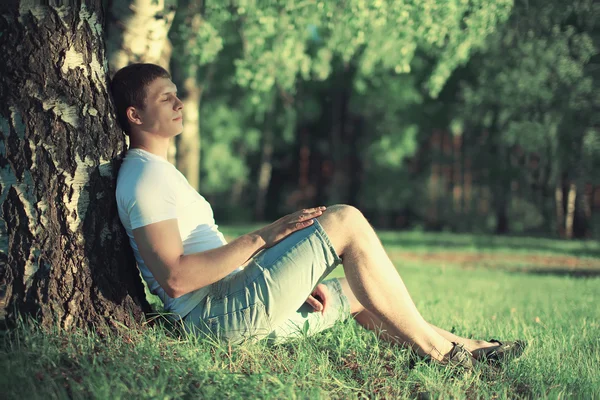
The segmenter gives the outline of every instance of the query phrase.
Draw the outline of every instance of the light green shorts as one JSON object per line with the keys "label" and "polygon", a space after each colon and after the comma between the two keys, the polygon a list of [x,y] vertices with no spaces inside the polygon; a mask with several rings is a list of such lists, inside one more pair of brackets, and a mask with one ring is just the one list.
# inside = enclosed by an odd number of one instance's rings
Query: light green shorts
{"label": "light green shorts", "polygon": [[251,340],[267,339],[272,343],[280,343],[292,338],[304,335],[310,335],[331,327],[337,321],[342,321],[350,317],[350,307],[348,298],[343,294],[339,279],[332,279],[322,282],[328,287],[330,296],[324,313],[311,311],[312,307],[304,302],[316,286],[342,262],[319,222],[315,219],[313,224],[290,235],[273,247],[261,251],[254,256],[243,270],[227,277],[211,285],[209,293],[183,320],[186,329],[198,335],[212,337],[222,341],[236,344]]}

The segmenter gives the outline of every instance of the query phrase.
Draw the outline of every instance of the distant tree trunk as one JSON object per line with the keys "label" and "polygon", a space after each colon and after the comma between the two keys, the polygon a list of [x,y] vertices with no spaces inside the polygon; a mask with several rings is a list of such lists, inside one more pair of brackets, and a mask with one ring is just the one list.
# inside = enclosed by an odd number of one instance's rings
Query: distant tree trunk
{"label": "distant tree trunk", "polygon": [[172,23],[176,7],[176,0],[112,0],[107,17],[107,33],[106,37],[107,57],[111,74],[132,63],[145,62],[158,64],[168,70],[170,57],[165,57],[170,49],[167,36]]}
{"label": "distant tree trunk", "polygon": [[357,117],[347,119],[350,123],[347,129],[349,138],[350,152],[350,156],[348,159],[348,173],[350,180],[348,189],[348,203],[362,210],[361,204],[359,204],[359,194],[362,182],[362,173],[363,175],[360,153],[359,144],[364,124],[362,119]]}
{"label": "distant tree trunk", "polygon": [[[198,73],[199,69],[197,57],[190,57],[190,54],[196,51],[197,44],[196,35],[204,22],[204,8],[205,2],[201,0],[184,0],[179,2],[179,6],[175,24],[178,26],[182,25],[189,28],[189,34],[177,33],[190,36],[179,37],[175,44],[174,51],[176,55],[172,60],[174,81],[180,88],[180,98],[184,104],[183,121],[183,132],[176,138],[177,150],[176,163],[177,168],[187,179],[191,186],[198,190],[200,185],[201,140],[200,127],[200,107],[204,86],[198,82]],[[211,80],[214,73],[214,65],[210,65],[205,80],[205,85]]]}
{"label": "distant tree trunk", "polygon": [[266,198],[269,186],[271,180],[272,168],[273,140],[272,119],[273,117],[270,111],[267,115],[266,127],[263,133],[263,137],[261,155],[261,160],[259,170],[257,192],[255,206],[255,218],[257,221],[261,221],[265,219]]}
{"label": "distant tree trunk", "polygon": [[462,135],[453,135],[453,158],[454,162],[452,183],[453,187],[453,198],[454,212],[459,215],[463,213],[463,185],[462,164],[463,160],[462,151]]}
{"label": "distant tree trunk", "polygon": [[143,319],[143,313],[148,307],[128,239],[118,218],[114,194],[120,154],[125,150],[124,136],[117,126],[107,90],[107,72],[105,66],[102,1],[87,1],[79,6],[43,6],[30,2],[11,1],[3,6],[3,16],[0,20],[0,53],[5,61],[0,64],[0,254],[0,318],[10,327],[20,313],[35,316],[43,326],[58,325],[66,329],[77,327],[95,327],[102,330],[122,324],[134,326]]}
{"label": "distant tree trunk", "polygon": [[564,223],[565,219],[564,218],[564,208],[563,191],[562,182],[556,186],[555,191],[556,218],[557,223],[557,227],[558,233],[560,237],[565,237]]}
{"label": "distant tree trunk", "polygon": [[[504,234],[509,232],[509,226],[508,207],[510,200],[510,178],[504,175],[505,173],[503,168],[499,174],[497,170],[495,174],[495,182],[492,182],[493,192],[493,201],[496,218],[496,228],[495,232],[498,234]],[[500,160],[505,161],[505,149],[500,149],[501,155]],[[508,163],[504,163],[504,165],[508,165]]]}
{"label": "distant tree trunk", "polygon": [[349,191],[351,182],[349,161],[347,155],[350,153],[349,148],[352,144],[352,139],[348,140],[347,124],[348,120],[348,107],[350,100],[351,92],[351,84],[354,74],[352,66],[345,66],[338,77],[332,77],[332,87],[331,91],[332,104],[332,108],[330,136],[330,150],[333,166],[332,177],[327,192],[328,203],[332,204],[349,202]]}
{"label": "distant tree trunk", "polygon": [[439,205],[439,194],[441,185],[440,180],[441,168],[440,164],[441,144],[441,132],[435,129],[430,140],[431,150],[431,173],[429,185],[429,197],[430,201],[429,216],[429,223],[434,226],[438,226],[439,215],[438,211]]}
{"label": "distant tree trunk", "polygon": [[570,240],[573,236],[573,223],[575,214],[575,210],[577,193],[577,185],[574,183],[570,183],[569,190],[567,200],[567,212],[565,222],[565,237]]}
{"label": "distant tree trunk", "polygon": [[[168,70],[172,48],[167,35],[172,23],[176,7],[176,0],[112,0],[107,12],[106,38],[107,59],[111,76],[120,69],[130,64],[140,62],[157,64]],[[168,152],[168,158],[171,163],[175,164],[176,149],[174,141],[172,141]]]}
{"label": "distant tree trunk", "polygon": [[584,186],[584,190],[581,197],[582,221],[580,230],[582,237],[591,237],[592,217],[593,190],[592,183],[586,183]]}
{"label": "distant tree trunk", "polygon": [[[236,180],[233,184],[230,192],[229,205],[232,207],[240,207],[242,204],[242,200],[244,192],[247,182],[245,177]],[[237,149],[236,153],[240,159],[245,160],[247,153],[246,147],[242,147]],[[250,217],[252,215],[247,215]]]}
{"label": "distant tree trunk", "polygon": [[199,190],[200,156],[200,144],[199,119],[201,95],[202,91],[196,81],[197,67],[190,65],[191,72],[183,81],[183,92],[181,99],[184,104],[183,121],[183,132],[177,137],[177,146],[176,167],[187,179],[189,183],[194,189]]}
{"label": "distant tree trunk", "polygon": [[471,167],[471,159],[468,155],[464,161],[464,194],[463,198],[464,202],[464,211],[467,215],[471,212],[472,196],[472,181],[473,179]]}
{"label": "distant tree trunk", "polygon": [[509,232],[509,226],[508,207],[510,203],[511,193],[512,170],[510,159],[510,151],[499,139],[502,128],[498,122],[499,111],[494,108],[493,119],[490,130],[490,155],[496,162],[491,164],[493,169],[490,174],[493,200],[493,205],[496,217],[496,228],[495,232],[498,234],[504,234]]}
{"label": "distant tree trunk", "polygon": [[494,200],[496,216],[496,234],[504,234],[508,232],[509,228],[509,222],[507,210],[507,204],[508,206],[507,197],[507,193],[502,191],[498,191],[494,196]]}

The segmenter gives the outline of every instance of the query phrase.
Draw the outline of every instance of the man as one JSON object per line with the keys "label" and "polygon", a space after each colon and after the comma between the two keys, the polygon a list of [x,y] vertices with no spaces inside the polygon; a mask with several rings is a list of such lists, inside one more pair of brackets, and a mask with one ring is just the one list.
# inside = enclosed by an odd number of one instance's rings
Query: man
{"label": "man", "polygon": [[[357,209],[344,205],[306,209],[286,216],[269,225],[227,243],[215,223],[210,204],[190,186],[185,178],[166,158],[171,139],[181,133],[183,104],[177,96],[177,89],[164,69],[153,64],[133,64],[118,71],[112,80],[111,87],[119,123],[130,138],[130,147],[119,172],[116,194],[120,218],[127,232],[140,270],[151,291],[161,297],[166,309],[182,320],[185,326],[196,333],[217,334],[222,339],[237,343],[250,338],[265,338],[278,342],[295,336],[307,320],[312,333],[329,327],[339,320],[352,316],[366,329],[380,329],[385,340],[412,347],[416,353],[430,360],[471,369],[478,359],[500,360],[507,355],[519,355],[523,347],[523,342],[500,343],[462,338],[427,323],[417,310],[403,282],[371,226]],[[320,282],[342,261],[346,277]],[[309,306],[320,312],[307,312]]]}

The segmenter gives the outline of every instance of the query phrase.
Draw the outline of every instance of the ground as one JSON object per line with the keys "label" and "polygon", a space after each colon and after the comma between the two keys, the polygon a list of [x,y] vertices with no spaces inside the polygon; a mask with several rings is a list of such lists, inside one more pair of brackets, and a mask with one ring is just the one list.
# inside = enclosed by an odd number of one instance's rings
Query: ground
{"label": "ground", "polygon": [[[159,323],[142,332],[127,331],[121,336],[101,338],[89,333],[44,333],[27,321],[19,329],[3,333],[0,386],[5,398],[110,398],[134,397],[165,398],[318,398],[477,397],[496,398],[573,396],[587,398],[600,396],[600,307],[600,244],[590,241],[565,241],[535,238],[412,232],[379,232],[382,241],[398,268],[418,308],[429,321],[461,335],[481,338],[524,339],[530,343],[523,356],[498,369],[480,368],[474,374],[454,376],[448,370],[419,363],[411,370],[408,351],[380,341],[376,335],[363,330],[353,322],[341,324],[326,332],[271,349],[260,343],[232,348],[175,334]],[[229,238],[248,231],[252,227],[224,227]],[[344,269],[338,268],[332,275],[341,276]]]}

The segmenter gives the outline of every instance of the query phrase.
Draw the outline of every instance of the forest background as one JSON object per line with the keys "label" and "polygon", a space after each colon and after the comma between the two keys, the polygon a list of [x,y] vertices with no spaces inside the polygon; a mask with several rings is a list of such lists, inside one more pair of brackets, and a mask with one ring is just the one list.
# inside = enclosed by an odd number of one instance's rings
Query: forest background
{"label": "forest background", "polygon": [[600,161],[598,66],[598,6],[588,1],[559,2],[535,1],[462,2],[442,3],[428,0],[414,6],[400,2],[356,1],[345,7],[329,2],[266,2],[151,1],[113,2],[109,8],[107,31],[107,55],[112,72],[130,62],[158,62],[171,71],[185,105],[185,130],[171,151],[171,160],[212,205],[219,223],[273,220],[286,213],[317,204],[347,203],[358,207],[377,228],[535,234],[544,236],[591,237],[599,231],[600,183],[597,172]]}

